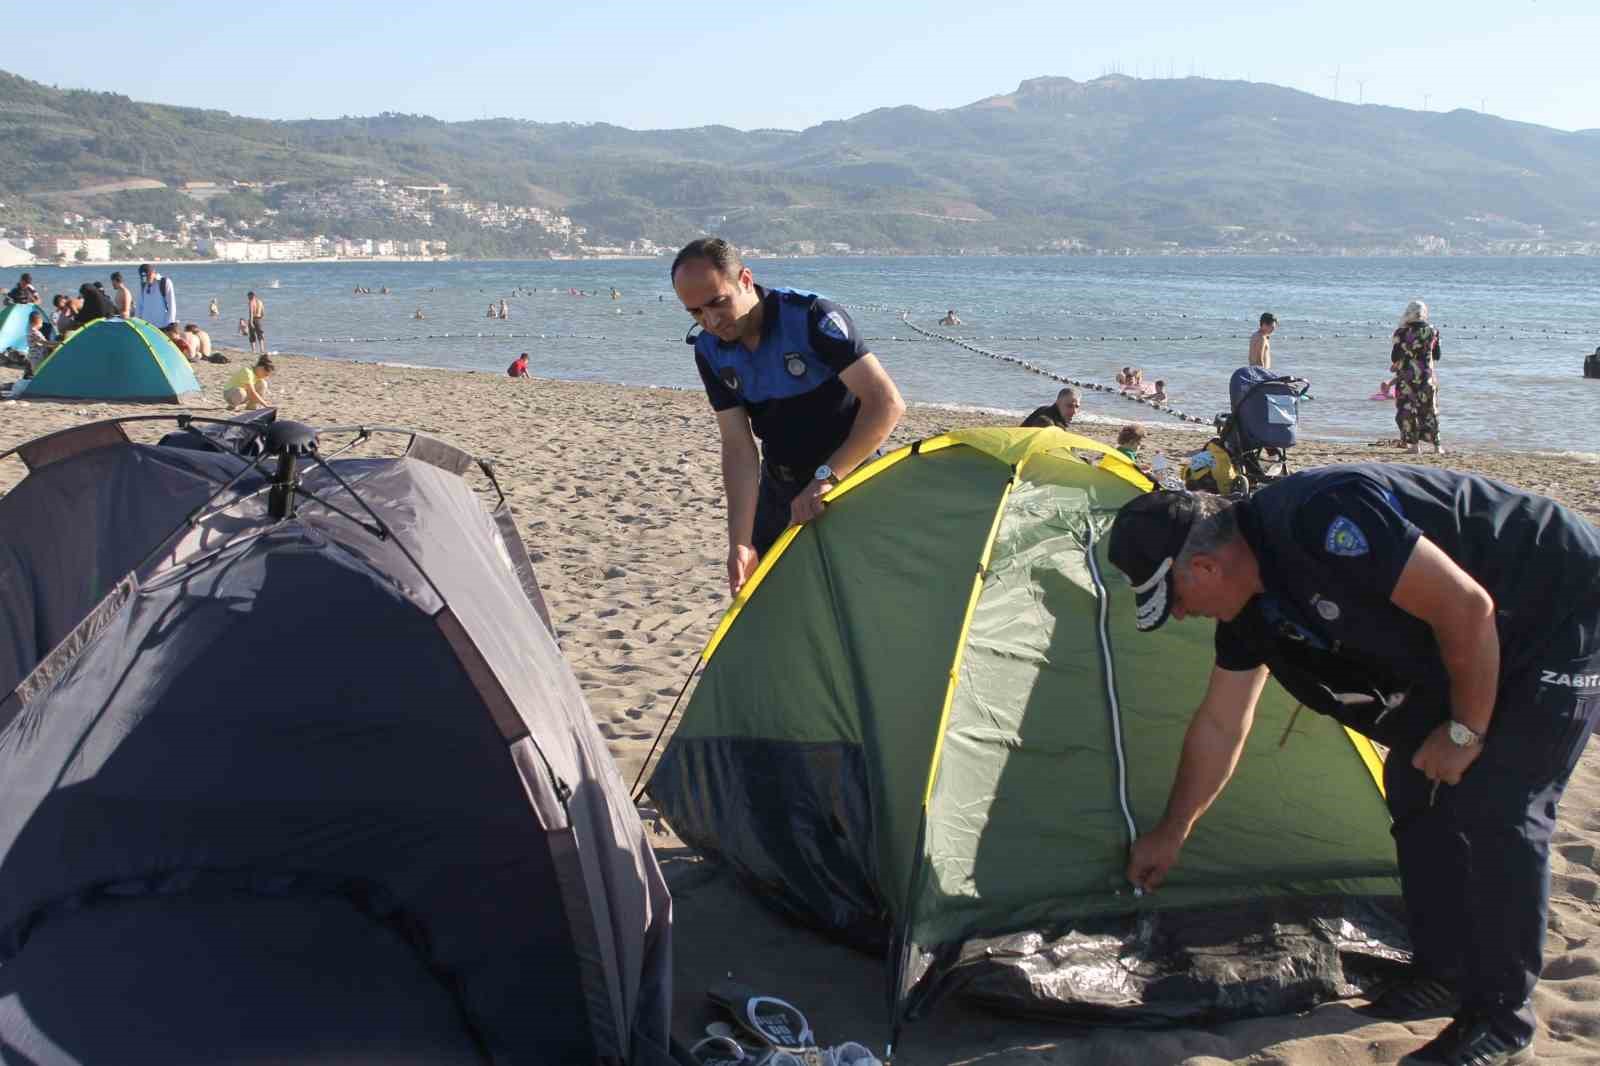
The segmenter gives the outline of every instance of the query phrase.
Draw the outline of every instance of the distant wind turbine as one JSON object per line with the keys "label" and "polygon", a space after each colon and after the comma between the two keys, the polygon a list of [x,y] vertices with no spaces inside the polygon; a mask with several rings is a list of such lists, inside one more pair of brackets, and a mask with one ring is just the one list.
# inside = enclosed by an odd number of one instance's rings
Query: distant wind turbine
{"label": "distant wind turbine", "polygon": [[1431,99],[1431,93],[1423,93],[1423,110],[1426,111],[1429,109],[1429,102]]}
{"label": "distant wind turbine", "polygon": [[1336,66],[1336,72],[1331,78],[1334,87],[1333,98],[1335,101],[1339,101],[1339,88],[1340,78],[1342,70],[1342,66]]}
{"label": "distant wind turbine", "polygon": [[1358,103],[1364,104],[1364,85],[1368,79],[1356,79],[1358,86]]}

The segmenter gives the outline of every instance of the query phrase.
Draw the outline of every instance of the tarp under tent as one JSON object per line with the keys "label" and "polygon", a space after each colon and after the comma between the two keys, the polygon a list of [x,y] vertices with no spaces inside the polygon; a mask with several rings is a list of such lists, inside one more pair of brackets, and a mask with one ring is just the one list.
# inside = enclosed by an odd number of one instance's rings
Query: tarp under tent
{"label": "tarp under tent", "polygon": [[142,319],[99,319],[72,333],[35,368],[33,379],[13,385],[12,398],[95,400],[130,402],[173,402],[186,393],[199,392],[200,386],[187,360],[162,332]]}
{"label": "tarp under tent", "polygon": [[[408,434],[401,457],[321,457],[310,430],[256,413],[267,447],[256,461],[237,455],[238,426],[179,416],[192,448],[131,443],[118,420],[85,425],[22,446],[28,473],[0,504],[0,838],[0,1041],[6,1060],[39,1064],[274,1062],[668,1064],[671,901],[635,810],[545,620],[531,563],[489,469],[447,443]],[[363,428],[323,439],[358,445],[376,434]]]}
{"label": "tarp under tent", "polygon": [[1353,992],[1407,957],[1396,865],[1374,748],[1319,714],[1293,715],[1295,701],[1270,684],[1241,764],[1160,891],[1141,898],[1123,878],[1130,841],[1162,817],[1188,720],[1213,667],[1211,627],[1175,624],[1149,634],[1136,632],[1132,590],[1106,560],[1106,537],[1117,508],[1151,484],[1118,454],[1090,439],[1053,429],[962,429],[883,456],[835,488],[823,519],[785,532],[730,608],[702,655],[703,674],[646,789],[683,840],[726,863],[789,916],[870,951],[888,952],[896,1023],[953,989],[1007,1011],[1112,1023],[1157,1024],[1289,1011]]}
{"label": "tarp under tent", "polygon": [[26,352],[28,348],[28,323],[31,312],[40,308],[35,304],[10,304],[0,307],[0,350],[13,349]]}

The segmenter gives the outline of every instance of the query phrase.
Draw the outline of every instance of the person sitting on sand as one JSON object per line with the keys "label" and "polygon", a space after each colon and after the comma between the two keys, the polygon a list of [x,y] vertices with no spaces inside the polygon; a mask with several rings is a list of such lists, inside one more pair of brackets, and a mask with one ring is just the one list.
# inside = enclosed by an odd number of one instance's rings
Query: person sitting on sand
{"label": "person sitting on sand", "polygon": [[253,366],[242,366],[229,377],[224,387],[223,398],[229,410],[233,411],[242,406],[252,411],[269,405],[265,397],[267,380],[277,368],[269,355],[261,355]]}
{"label": "person sitting on sand", "polygon": [[940,320],[938,324],[945,327],[958,327],[962,325],[962,321],[953,309],[948,309],[945,317]]}
{"label": "person sitting on sand", "polygon": [[208,333],[200,329],[197,324],[189,323],[185,327],[185,333],[192,350],[192,356],[195,361],[209,359],[213,352],[212,342]]}
{"label": "person sitting on sand", "polygon": [[523,352],[507,367],[507,375],[513,378],[529,378],[528,363],[529,356],[527,352]]}
{"label": "person sitting on sand", "polygon": [[36,307],[29,315],[27,362],[24,378],[31,378],[39,365],[59,345],[46,337],[43,330],[45,319],[43,311]]}
{"label": "person sitting on sand", "polygon": [[195,357],[187,335],[175,324],[172,324],[160,330],[179,351],[188,362],[195,362]]}
{"label": "person sitting on sand", "polygon": [[1155,382],[1154,391],[1149,398],[1153,401],[1158,403],[1162,403],[1166,402],[1167,398],[1166,388],[1164,380],[1159,379]]}
{"label": "person sitting on sand", "polygon": [[1081,405],[1080,396],[1077,389],[1070,387],[1060,389],[1054,402],[1037,408],[1027,416],[1021,424],[1024,428],[1046,428],[1052,426],[1068,430]]}
{"label": "person sitting on sand", "polygon": [[100,319],[116,317],[118,312],[115,304],[103,289],[91,283],[86,283],[80,286],[75,315],[75,327],[80,328]]}
{"label": "person sitting on sand", "polygon": [[1144,429],[1136,424],[1129,424],[1122,427],[1118,434],[1116,445],[1117,451],[1123,455],[1131,462],[1137,464],[1140,450],[1144,442],[1146,434]]}

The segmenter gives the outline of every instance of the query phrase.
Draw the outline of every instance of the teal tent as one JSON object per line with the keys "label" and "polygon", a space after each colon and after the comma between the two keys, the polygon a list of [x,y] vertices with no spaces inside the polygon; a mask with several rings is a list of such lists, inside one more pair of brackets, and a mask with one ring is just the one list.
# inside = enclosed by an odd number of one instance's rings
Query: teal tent
{"label": "teal tent", "polygon": [[0,351],[7,349],[28,350],[28,321],[31,311],[41,308],[34,304],[13,304],[0,308]]}
{"label": "teal tent", "polygon": [[99,319],[73,333],[35,369],[34,377],[20,394],[26,398],[60,398],[129,401],[173,401],[185,393],[200,391],[199,383],[183,354],[155,327],[140,319]]}

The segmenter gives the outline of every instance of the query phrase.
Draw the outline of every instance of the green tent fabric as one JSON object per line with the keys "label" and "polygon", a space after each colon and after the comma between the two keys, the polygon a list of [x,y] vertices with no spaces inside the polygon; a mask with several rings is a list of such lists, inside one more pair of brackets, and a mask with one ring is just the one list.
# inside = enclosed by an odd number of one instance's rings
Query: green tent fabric
{"label": "green tent fabric", "polygon": [[172,402],[184,393],[199,392],[200,385],[186,359],[160,330],[141,319],[99,319],[72,333],[37,368],[24,390],[13,389],[12,397]]}
{"label": "green tent fabric", "polygon": [[7,349],[15,349],[26,352],[28,346],[28,323],[31,312],[40,308],[34,304],[10,304],[0,308],[0,351]]}
{"label": "green tent fabric", "polygon": [[[704,672],[647,790],[685,841],[728,862],[788,914],[867,949],[891,949],[895,1009],[905,1014],[946,986],[972,981],[974,958],[996,956],[993,939],[1021,933],[1149,936],[1151,915],[1203,939],[1222,927],[1243,961],[1201,990],[1204,944],[1135,988],[1126,981],[1128,942],[1101,977],[1119,989],[1093,991],[1096,978],[989,982],[989,997],[1017,1009],[1149,1021],[1287,1010],[1353,991],[1359,975],[1339,968],[1339,936],[1309,942],[1356,915],[1392,942],[1377,956],[1402,957],[1404,932],[1387,920],[1399,889],[1376,751],[1329,719],[1302,713],[1274,683],[1263,697],[1250,743],[1232,782],[1200,824],[1161,892],[1138,899],[1122,877],[1130,840],[1161,817],[1187,725],[1213,665],[1210,626],[1174,624],[1152,634],[1136,633],[1131,589],[1105,558],[1105,538],[1116,509],[1150,483],[1105,446],[1060,430],[979,429],[951,433],[886,456],[839,486],[822,521],[786,532],[729,611],[703,655]],[[1252,968],[1249,952],[1296,921],[1309,940]],[[1299,950],[1319,957],[1322,978],[1270,976]]]}

